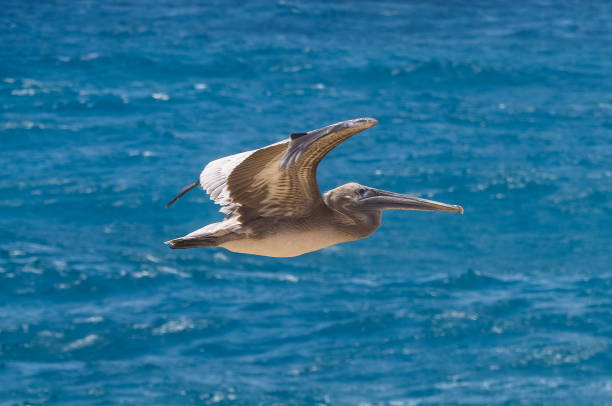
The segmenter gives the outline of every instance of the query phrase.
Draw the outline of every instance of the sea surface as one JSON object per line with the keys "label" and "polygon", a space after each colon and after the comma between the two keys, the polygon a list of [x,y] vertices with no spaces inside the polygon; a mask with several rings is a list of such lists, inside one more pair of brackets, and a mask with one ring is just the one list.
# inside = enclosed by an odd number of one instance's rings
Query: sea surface
{"label": "sea surface", "polygon": [[[612,5],[605,1],[517,1],[349,2],[281,0],[277,2],[107,1],[0,1],[0,405],[469,405],[612,405]],[[381,228],[369,238],[293,258],[279,259],[237,254],[218,248],[172,251],[162,243],[224,217],[201,190],[191,192],[167,210],[163,206],[211,160],[279,141],[288,135],[363,116],[378,118],[379,124],[347,141],[329,154],[319,167],[318,178],[322,192],[349,181],[464,206],[465,213],[385,212]]]}

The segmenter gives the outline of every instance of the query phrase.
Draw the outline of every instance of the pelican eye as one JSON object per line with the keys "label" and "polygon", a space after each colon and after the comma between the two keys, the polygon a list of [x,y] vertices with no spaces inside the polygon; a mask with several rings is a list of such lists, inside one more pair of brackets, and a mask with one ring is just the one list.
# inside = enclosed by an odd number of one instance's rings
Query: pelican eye
{"label": "pelican eye", "polygon": [[358,193],[360,197],[364,197],[366,193],[366,189],[362,188],[359,188],[358,191]]}

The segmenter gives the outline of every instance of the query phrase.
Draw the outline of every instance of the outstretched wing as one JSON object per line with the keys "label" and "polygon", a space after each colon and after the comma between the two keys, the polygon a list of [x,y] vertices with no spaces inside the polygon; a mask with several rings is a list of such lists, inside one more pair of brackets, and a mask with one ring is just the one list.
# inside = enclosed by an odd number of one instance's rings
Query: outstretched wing
{"label": "outstretched wing", "polygon": [[376,124],[376,120],[369,118],[362,118],[342,122],[305,133],[295,133],[288,139],[257,150],[245,152],[216,160],[208,164],[200,176],[200,183],[215,202],[223,206],[221,211],[227,214],[238,214],[242,223],[257,217],[306,217],[323,202],[316,180],[316,168],[323,157],[336,146],[353,135]]}
{"label": "outstretched wing", "polygon": [[[227,185],[227,181],[229,176],[234,169],[248,157],[258,150],[253,150],[218,159],[207,164],[203,171],[201,172],[199,182],[202,187],[209,195],[214,202],[222,206],[220,211],[229,214],[232,210],[232,206],[235,206],[231,198]],[[289,142],[285,140],[278,144]]]}

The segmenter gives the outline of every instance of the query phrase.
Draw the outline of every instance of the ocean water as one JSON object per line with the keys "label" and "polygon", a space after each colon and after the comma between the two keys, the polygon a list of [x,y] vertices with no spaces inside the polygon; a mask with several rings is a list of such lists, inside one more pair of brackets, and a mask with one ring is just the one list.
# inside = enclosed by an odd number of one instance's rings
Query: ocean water
{"label": "ocean water", "polygon": [[[0,405],[289,405],[612,404],[612,8],[607,1],[425,2],[274,2],[106,1],[3,1],[0,17]],[[370,237],[288,260],[235,254],[222,249],[170,250],[162,242],[223,218],[203,191],[192,191],[168,210],[163,206],[211,160],[275,142],[290,134],[361,116],[377,117],[379,124],[338,147],[320,164],[318,176],[322,192],[350,181],[464,206],[466,214],[386,212],[380,230]]]}

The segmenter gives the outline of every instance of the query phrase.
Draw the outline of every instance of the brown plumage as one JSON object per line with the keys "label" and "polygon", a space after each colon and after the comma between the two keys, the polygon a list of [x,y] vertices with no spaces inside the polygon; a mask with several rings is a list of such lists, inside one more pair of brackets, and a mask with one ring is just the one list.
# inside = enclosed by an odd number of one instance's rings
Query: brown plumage
{"label": "brown plumage", "polygon": [[322,199],[316,180],[317,166],[323,157],[336,146],[357,133],[375,125],[377,121],[371,118],[362,118],[342,122],[305,133],[295,133],[285,140],[254,151],[250,151],[215,160],[208,164],[201,173],[199,181],[186,187],[169,205],[199,183],[227,216],[222,222],[210,224],[185,236],[165,242],[172,248],[177,249],[205,246],[220,246],[236,252],[278,257],[296,256],[342,242],[360,239],[368,236],[376,230],[380,224],[382,209],[399,209],[453,211],[464,212],[460,207],[387,192],[353,183],[347,184],[326,193]]}

